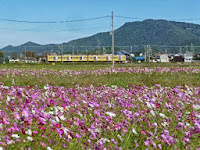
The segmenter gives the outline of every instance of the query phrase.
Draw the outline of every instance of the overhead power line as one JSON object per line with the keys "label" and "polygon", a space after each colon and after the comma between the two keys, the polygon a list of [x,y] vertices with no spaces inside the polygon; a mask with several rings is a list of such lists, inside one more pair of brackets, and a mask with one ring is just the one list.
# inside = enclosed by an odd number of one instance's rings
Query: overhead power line
{"label": "overhead power line", "polygon": [[0,18],[1,21],[15,22],[20,23],[29,23],[44,24],[50,24],[65,23],[80,22],[86,21],[99,20],[97,19],[109,18],[110,16],[108,15],[106,16],[92,18],[82,19],[71,20],[59,21],[34,21],[22,20],[8,19],[4,19]]}
{"label": "overhead power line", "polygon": [[[0,18],[0,21],[14,22],[19,23],[23,23],[38,24],[52,24],[67,23],[79,22],[88,21],[96,20],[106,18],[111,18],[110,14],[105,16],[91,18],[81,19],[68,20],[58,21],[38,21],[22,20],[12,19],[4,18]],[[176,18],[172,19],[162,18],[163,20],[167,20],[182,21],[189,21],[189,20],[191,21],[200,20],[200,18]],[[113,17],[120,18],[135,20],[145,20],[150,18],[144,18],[134,17],[126,16],[116,15]]]}

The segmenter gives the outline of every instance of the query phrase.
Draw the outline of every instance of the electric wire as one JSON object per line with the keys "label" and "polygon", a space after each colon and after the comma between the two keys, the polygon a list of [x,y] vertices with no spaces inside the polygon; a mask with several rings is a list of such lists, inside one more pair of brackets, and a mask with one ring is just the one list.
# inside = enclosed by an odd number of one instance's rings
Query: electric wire
{"label": "electric wire", "polygon": [[100,19],[107,18],[109,17],[108,15],[106,16],[92,18],[82,19],[71,20],[59,21],[34,21],[22,20],[8,19],[4,19],[0,18],[1,21],[15,22],[20,23],[26,23],[41,24],[50,24],[65,23],[79,22],[88,21],[96,20]]}

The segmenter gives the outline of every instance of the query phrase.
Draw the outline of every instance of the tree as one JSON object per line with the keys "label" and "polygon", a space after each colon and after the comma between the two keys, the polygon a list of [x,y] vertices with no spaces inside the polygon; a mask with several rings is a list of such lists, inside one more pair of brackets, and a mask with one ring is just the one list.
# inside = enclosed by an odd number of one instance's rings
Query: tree
{"label": "tree", "polygon": [[0,52],[0,57],[4,57],[5,53],[1,51]]}
{"label": "tree", "polygon": [[22,52],[23,55],[28,58],[35,58],[36,56],[35,52],[33,51],[26,51]]}
{"label": "tree", "polygon": [[11,56],[13,59],[18,59],[19,57],[18,53],[14,52],[13,53],[12,51]]}
{"label": "tree", "polygon": [[0,61],[2,61],[4,57],[5,53],[1,51],[0,52]]}

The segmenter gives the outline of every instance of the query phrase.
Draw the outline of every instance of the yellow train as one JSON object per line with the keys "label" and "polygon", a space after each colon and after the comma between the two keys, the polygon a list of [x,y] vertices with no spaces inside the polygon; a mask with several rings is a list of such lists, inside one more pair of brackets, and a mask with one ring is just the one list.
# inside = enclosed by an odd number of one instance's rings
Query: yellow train
{"label": "yellow train", "polygon": [[[48,55],[47,57],[47,61],[50,62],[62,62],[60,61],[67,62],[112,62],[112,55],[61,55],[63,56],[59,55]],[[126,60],[126,56],[124,55],[114,55],[114,61],[117,62],[125,62]]]}

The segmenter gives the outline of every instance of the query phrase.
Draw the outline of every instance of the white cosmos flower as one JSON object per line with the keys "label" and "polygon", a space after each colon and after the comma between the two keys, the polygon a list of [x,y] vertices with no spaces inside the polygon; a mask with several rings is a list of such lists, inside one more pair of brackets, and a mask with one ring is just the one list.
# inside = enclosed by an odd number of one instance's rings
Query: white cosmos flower
{"label": "white cosmos flower", "polygon": [[19,138],[21,137],[17,134],[12,134],[11,136],[14,138]]}
{"label": "white cosmos flower", "polygon": [[3,124],[1,122],[0,125],[0,129],[3,128]]}
{"label": "white cosmos flower", "polygon": [[66,118],[65,119],[64,115],[63,115],[59,117],[61,120],[65,120]]}
{"label": "white cosmos flower", "polygon": [[3,147],[0,147],[0,150],[3,150]]}
{"label": "white cosmos flower", "polygon": [[157,128],[157,123],[155,122],[152,124],[155,125]]}
{"label": "white cosmos flower", "polygon": [[54,150],[50,147],[47,147],[47,150]]}
{"label": "white cosmos flower", "polygon": [[196,117],[199,118],[200,118],[200,115],[196,114]]}
{"label": "white cosmos flower", "polygon": [[35,110],[33,109],[32,108],[32,113],[35,114]]}
{"label": "white cosmos flower", "polygon": [[56,122],[59,122],[60,121],[58,117],[56,116],[55,118]]}
{"label": "white cosmos flower", "polygon": [[33,141],[33,138],[29,136],[27,136],[27,140],[32,141]]}
{"label": "white cosmos flower", "polygon": [[65,110],[70,110],[68,109],[72,106],[67,106],[66,105]]}
{"label": "white cosmos flower", "polygon": [[117,136],[122,142],[123,140],[122,136],[118,134]]}
{"label": "white cosmos flower", "polygon": [[7,97],[7,102],[11,101],[10,100],[10,97],[8,95]]}
{"label": "white cosmos flower", "polygon": [[105,113],[111,117],[115,117],[117,115],[115,113],[111,112],[107,112]]}
{"label": "white cosmos flower", "polygon": [[67,135],[68,139],[72,139],[73,138],[69,135]]}
{"label": "white cosmos flower", "polygon": [[93,104],[89,104],[90,107],[94,108],[94,105]]}
{"label": "white cosmos flower", "polygon": [[44,86],[44,89],[47,90],[49,88],[46,86]]}
{"label": "white cosmos flower", "polygon": [[165,118],[166,117],[163,113],[159,113],[160,117]]}
{"label": "white cosmos flower", "polygon": [[15,141],[11,140],[6,144],[10,145],[8,144],[13,144],[14,142]]}
{"label": "white cosmos flower", "polygon": [[102,131],[98,128],[97,128],[93,131],[96,132],[100,133]]}
{"label": "white cosmos flower", "polygon": [[152,110],[149,112],[154,116],[155,116],[155,112]]}
{"label": "white cosmos flower", "polygon": [[189,127],[191,125],[188,123],[186,123],[186,126]]}
{"label": "white cosmos flower", "polygon": [[136,130],[133,128],[132,131],[134,134],[137,134]]}
{"label": "white cosmos flower", "polygon": [[68,135],[69,130],[68,129],[64,127],[63,130],[65,135]]}
{"label": "white cosmos flower", "polygon": [[148,102],[146,102],[148,108],[152,108],[151,104]]}
{"label": "white cosmos flower", "polygon": [[165,127],[166,126],[168,126],[168,123],[167,122],[164,122],[160,124]]}
{"label": "white cosmos flower", "polygon": [[29,135],[32,135],[32,130],[30,129],[25,132],[25,133]]}
{"label": "white cosmos flower", "polygon": [[200,105],[193,105],[193,107],[195,110],[199,110],[200,109]]}

